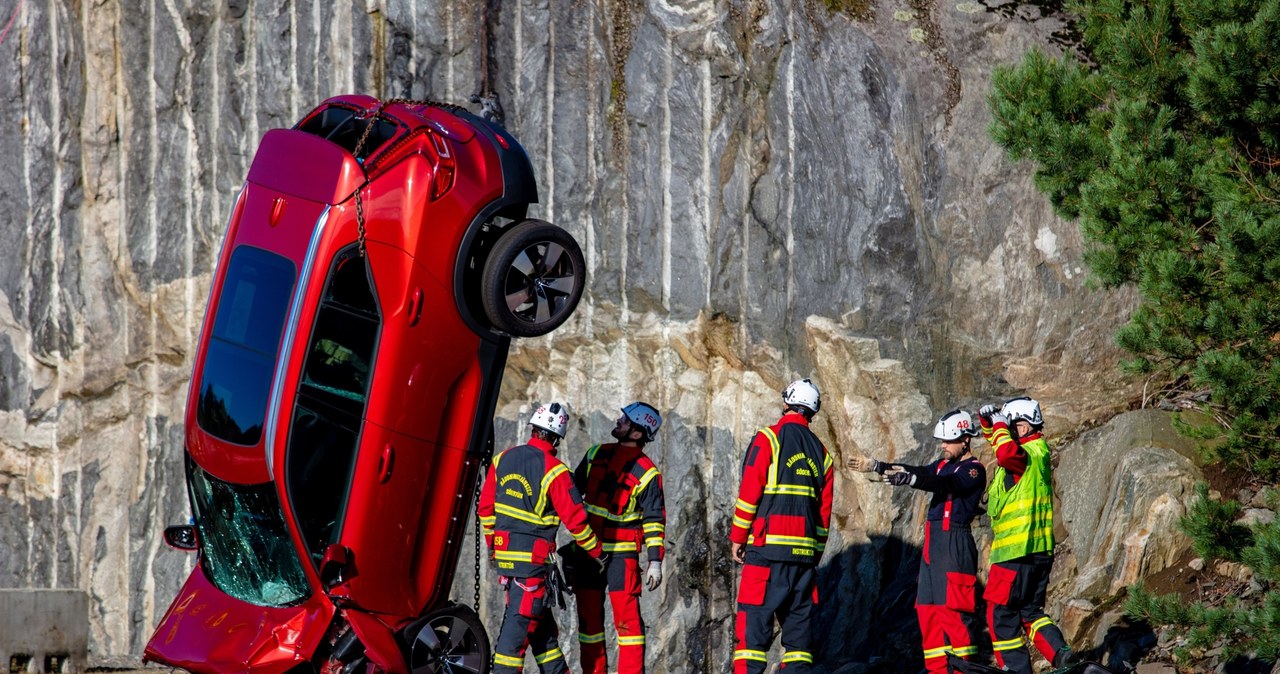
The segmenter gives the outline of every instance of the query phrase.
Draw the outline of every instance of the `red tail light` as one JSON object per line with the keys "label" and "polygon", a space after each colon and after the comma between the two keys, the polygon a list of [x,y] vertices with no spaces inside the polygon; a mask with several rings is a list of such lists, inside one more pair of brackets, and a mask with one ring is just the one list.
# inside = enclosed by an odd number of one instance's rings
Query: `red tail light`
{"label": "red tail light", "polygon": [[456,164],[446,139],[435,133],[429,133],[436,151],[436,158],[434,168],[434,176],[431,188],[430,199],[434,200],[438,199],[448,192],[453,186],[454,182]]}

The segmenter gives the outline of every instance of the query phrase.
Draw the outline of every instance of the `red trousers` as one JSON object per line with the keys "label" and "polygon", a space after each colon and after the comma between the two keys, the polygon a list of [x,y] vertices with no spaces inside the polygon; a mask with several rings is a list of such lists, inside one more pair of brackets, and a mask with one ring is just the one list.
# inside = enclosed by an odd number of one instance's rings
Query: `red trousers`
{"label": "red trousers", "polygon": [[607,660],[604,635],[604,598],[607,590],[618,640],[617,674],[644,674],[645,646],[644,625],[639,609],[641,586],[638,555],[614,552],[607,560],[603,577],[589,573],[580,573],[572,580],[579,617],[579,637],[581,665],[584,674],[607,674]]}
{"label": "red trousers", "polygon": [[947,662],[949,652],[967,661],[978,651],[974,639],[979,623],[976,611],[976,548],[970,528],[953,525],[945,529],[942,521],[928,521],[926,527],[925,544],[919,573],[916,606],[921,632],[926,670],[931,674],[946,674],[950,671]]}

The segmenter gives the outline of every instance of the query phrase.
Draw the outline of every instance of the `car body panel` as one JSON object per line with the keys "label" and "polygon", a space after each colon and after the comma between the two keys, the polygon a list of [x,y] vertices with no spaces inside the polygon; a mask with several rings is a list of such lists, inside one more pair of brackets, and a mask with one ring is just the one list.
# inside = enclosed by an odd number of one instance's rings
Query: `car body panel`
{"label": "car body panel", "polygon": [[[301,605],[281,608],[255,606],[229,597],[212,584],[198,564],[160,622],[145,651],[144,660],[163,662],[189,671],[252,672],[259,674],[276,674],[287,671],[314,653],[336,609],[324,594],[314,595]],[[191,638],[198,633],[202,638]]]}
{"label": "car body panel", "polygon": [[[334,204],[344,202],[365,180],[364,171],[352,155],[336,145],[314,135],[291,129],[274,129],[268,131],[261,141],[250,168],[247,179],[251,183],[262,185],[286,195],[317,203]],[[297,162],[296,157],[307,157],[306,162]]]}

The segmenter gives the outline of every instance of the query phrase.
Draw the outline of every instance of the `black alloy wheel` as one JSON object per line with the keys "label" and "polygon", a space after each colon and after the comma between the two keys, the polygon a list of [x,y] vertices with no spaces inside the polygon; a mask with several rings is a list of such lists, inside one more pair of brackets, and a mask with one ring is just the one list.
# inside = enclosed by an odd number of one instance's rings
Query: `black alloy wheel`
{"label": "black alloy wheel", "polygon": [[534,337],[547,334],[565,322],[577,306],[585,286],[585,263],[581,249],[572,235],[555,225],[541,220],[527,220],[512,226],[499,237],[485,263],[482,281],[482,300],[486,315],[493,327],[505,333],[520,337]]}
{"label": "black alloy wheel", "polygon": [[489,674],[491,657],[489,638],[478,616],[470,606],[453,604],[431,613],[409,627],[405,634],[411,639],[410,654],[410,674]]}

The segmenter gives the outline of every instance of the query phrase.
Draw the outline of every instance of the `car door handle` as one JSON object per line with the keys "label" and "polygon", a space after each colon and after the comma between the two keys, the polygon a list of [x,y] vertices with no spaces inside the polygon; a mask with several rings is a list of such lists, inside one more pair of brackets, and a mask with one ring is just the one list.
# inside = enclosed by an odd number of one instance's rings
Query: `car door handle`
{"label": "car door handle", "polygon": [[415,326],[419,321],[422,312],[424,301],[424,294],[421,288],[415,288],[410,298],[409,307],[407,313],[410,327]]}
{"label": "car door handle", "polygon": [[384,448],[379,459],[379,466],[378,470],[380,483],[386,484],[391,477],[394,464],[394,460],[395,450],[391,444],[387,444]]}

